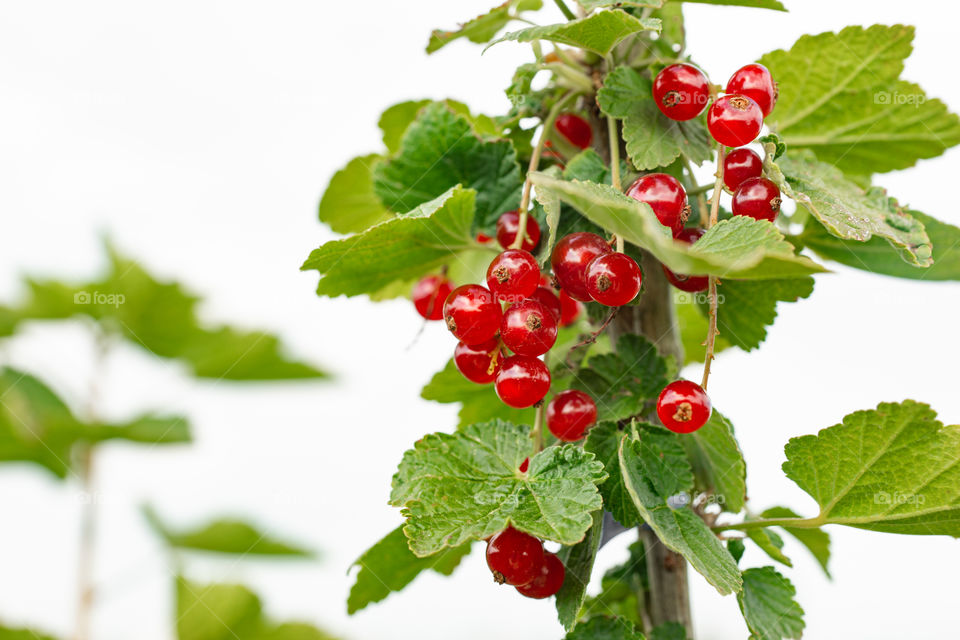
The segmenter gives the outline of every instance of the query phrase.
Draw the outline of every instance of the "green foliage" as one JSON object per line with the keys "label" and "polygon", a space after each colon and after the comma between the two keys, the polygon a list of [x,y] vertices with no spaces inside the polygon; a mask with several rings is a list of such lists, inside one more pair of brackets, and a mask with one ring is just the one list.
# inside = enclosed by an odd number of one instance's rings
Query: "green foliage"
{"label": "green foliage", "polygon": [[488,47],[503,41],[531,42],[538,40],[545,40],[586,50],[601,55],[606,55],[620,42],[631,35],[643,31],[660,32],[660,20],[651,18],[638,18],[626,12],[618,10],[610,10],[598,12],[584,18],[554,25],[530,27],[522,30],[508,33],[491,43]]}
{"label": "green foliage", "polygon": [[746,499],[746,465],[730,421],[718,411],[714,409],[708,422],[698,430],[680,439],[685,449],[694,471],[695,485],[698,492],[710,494],[716,496],[718,504],[726,511],[737,513],[744,507]]}
{"label": "green foliage", "polygon": [[337,233],[355,233],[363,231],[377,223],[389,218],[390,214],[373,191],[373,167],[382,158],[375,153],[355,158],[333,176],[319,204],[319,219]]}
{"label": "green foliage", "polygon": [[565,636],[565,640],[644,640],[644,636],[630,620],[618,617],[616,618],[597,616],[584,623],[577,626]]}
{"label": "green foliage", "polygon": [[602,536],[603,511],[599,509],[592,514],[593,522],[584,539],[575,545],[562,547],[558,554],[565,567],[565,575],[563,584],[556,596],[556,606],[560,622],[568,632],[577,624],[579,614],[586,599],[586,592]]}
{"label": "green foliage", "polygon": [[769,529],[755,528],[746,530],[747,538],[751,540],[772,559],[789,567],[793,566],[792,561],[782,552],[783,540],[775,532]]}
{"label": "green foliage", "polygon": [[410,583],[423,571],[431,570],[446,576],[450,576],[460,563],[463,557],[469,553],[472,544],[467,542],[459,546],[445,549],[435,554],[424,557],[418,557],[411,552],[401,526],[393,530],[361,555],[354,565],[360,568],[350,592],[347,602],[348,613],[352,614],[371,604],[383,600],[392,592],[400,591]]}
{"label": "green foliage", "polygon": [[584,443],[584,450],[594,454],[603,465],[608,474],[608,478],[599,487],[603,498],[604,508],[611,513],[615,520],[626,527],[632,527],[640,524],[641,518],[627,490],[620,470],[619,449],[624,433],[615,422],[601,422],[590,429]]}
{"label": "green foliage", "polygon": [[528,409],[513,409],[499,400],[492,384],[479,385],[468,380],[459,372],[451,358],[442,371],[437,373],[421,391],[421,398],[442,403],[461,403],[461,408],[458,414],[459,418],[458,429],[472,424],[497,419],[501,419],[510,422],[519,423],[532,421],[532,411]]}
{"label": "green foliage", "polygon": [[53,636],[47,635],[31,629],[21,628],[16,629],[0,626],[0,640],[55,640]]}
{"label": "green foliage", "polygon": [[794,599],[796,592],[792,584],[772,567],[746,569],[743,573],[743,590],[737,595],[738,603],[751,634],[751,640],[781,640],[787,638],[799,639],[804,629],[803,610]]}
{"label": "green foliage", "polygon": [[426,48],[427,53],[433,53],[454,40],[464,37],[474,43],[483,44],[490,40],[522,11],[537,10],[542,7],[542,0],[509,0],[485,13],[464,23],[456,30],[452,31],[434,30],[431,34],[430,39]]}
{"label": "green foliage", "polygon": [[686,628],[681,624],[677,622],[668,622],[658,626],[652,630],[650,640],[687,640]]}
{"label": "green foliage", "polygon": [[[727,342],[744,350],[749,351],[759,347],[767,336],[767,327],[772,325],[776,319],[778,302],[794,302],[812,295],[815,280],[811,277],[800,278],[769,280],[723,280],[718,288],[719,299],[717,321],[719,332]],[[709,306],[706,299],[701,299],[698,305],[702,314],[706,317]]]}
{"label": "green foliage", "polygon": [[737,6],[768,9],[782,11],[788,11],[779,0],[680,0],[680,2],[718,5]]}
{"label": "green foliage", "polygon": [[637,625],[643,626],[639,613],[641,606],[640,600],[648,586],[648,576],[643,543],[638,539],[628,547],[629,555],[625,562],[606,571],[601,581],[601,589],[599,595],[587,599],[583,609],[583,618],[588,619],[598,616],[607,616],[614,615],[629,620]]}
{"label": "green foliage", "polygon": [[421,100],[400,102],[389,107],[381,114],[378,125],[382,133],[384,145],[389,153],[393,154],[399,151],[402,138],[410,124],[416,120],[419,113],[431,100],[425,99]]}
{"label": "green foliage", "polygon": [[[697,299],[704,294],[696,296],[683,292],[675,291],[673,297],[675,308],[677,314],[680,332],[680,339],[683,346],[685,364],[705,362],[705,338],[708,332],[708,318],[703,314],[701,305],[697,303]],[[726,339],[724,333],[716,336],[714,352],[716,354],[732,346]]]}
{"label": "green foliage", "polygon": [[[581,541],[592,523],[591,513],[601,507],[602,502],[596,485],[606,478],[603,467],[592,455],[573,445],[552,447],[535,454],[529,428],[497,420],[468,426],[455,434],[438,433],[425,436],[406,452],[393,481],[390,503],[402,507],[408,524],[404,527],[412,551],[420,557],[435,553],[449,546],[457,546],[470,539],[483,539],[510,525],[541,538],[570,545]],[[529,461],[528,471],[522,474],[518,468],[527,457]]]}
{"label": "green foliage", "polygon": [[[803,528],[784,526],[783,530],[794,538],[809,550],[823,570],[827,577],[831,577],[828,566],[830,555],[830,535],[821,528]],[[800,516],[788,508],[780,507],[771,507],[760,514],[761,518],[799,518]]]}

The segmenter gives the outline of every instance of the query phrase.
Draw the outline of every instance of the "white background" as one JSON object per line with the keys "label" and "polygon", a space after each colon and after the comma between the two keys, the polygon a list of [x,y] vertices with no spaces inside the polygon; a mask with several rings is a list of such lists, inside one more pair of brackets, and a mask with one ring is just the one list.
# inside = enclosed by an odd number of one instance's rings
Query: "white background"
{"label": "white background", "polygon": [[[0,300],[15,298],[21,272],[85,278],[102,266],[101,233],[163,277],[182,279],[207,298],[204,317],[278,331],[294,351],[337,372],[337,383],[263,387],[189,382],[180,368],[124,346],[109,359],[102,412],[120,418],[147,407],[189,413],[195,426],[195,446],[148,450],[114,444],[100,457],[98,498],[102,515],[97,577],[103,589],[95,618],[96,640],[171,638],[171,567],[135,509],[148,501],[177,524],[190,524],[212,513],[241,514],[324,553],[317,563],[202,562],[189,565],[195,577],[245,581],[260,590],[271,615],[315,621],[348,638],[560,638],[551,602],[530,602],[492,583],[479,552],[472,555],[453,578],[423,575],[408,590],[351,618],[346,617],[347,567],[368,545],[398,524],[398,513],[386,505],[390,478],[403,451],[423,433],[452,428],[455,409],[418,400],[419,389],[447,359],[454,342],[437,323],[408,351],[420,324],[408,303],[315,298],[316,274],[297,272],[308,251],[333,236],[315,220],[315,205],[327,180],[349,157],[381,149],[376,122],[381,109],[402,99],[455,97],[491,114],[502,111],[512,68],[530,55],[524,46],[508,42],[485,53],[463,40],[428,58],[423,51],[430,28],[451,26],[488,8],[489,0],[396,2],[7,2],[0,7]],[[751,504],[757,509],[783,503],[812,515],[812,501],[781,475],[782,446],[789,437],[828,427],[850,411],[908,397],[930,401],[948,423],[960,420],[956,370],[959,285],[893,280],[840,268],[819,278],[813,299],[785,307],[760,352],[722,354],[710,388],[716,405],[732,418],[749,463]],[[826,580],[806,552],[787,541],[797,569],[789,572],[807,614],[807,638],[940,638],[955,635],[957,542],[947,538],[912,538],[833,528],[835,583]],[[800,35],[873,22],[916,24],[918,36],[904,75],[960,112],[960,88],[951,67],[958,35],[955,19],[943,3],[791,1],[792,14],[688,4],[689,50],[716,82],[768,50],[788,46]],[[76,485],[22,466],[0,468],[0,620],[66,634],[71,626],[80,497]],[[39,373],[75,404],[83,402],[90,378],[91,344],[79,324],[35,327],[3,350],[4,361]],[[959,225],[955,192],[960,150],[880,179],[902,202]],[[699,639],[745,638],[734,598],[722,598],[693,573],[693,601]],[[602,550],[597,573],[622,559],[626,536]],[[748,551],[747,563],[766,564],[765,558]],[[559,17],[551,5],[540,20]]]}

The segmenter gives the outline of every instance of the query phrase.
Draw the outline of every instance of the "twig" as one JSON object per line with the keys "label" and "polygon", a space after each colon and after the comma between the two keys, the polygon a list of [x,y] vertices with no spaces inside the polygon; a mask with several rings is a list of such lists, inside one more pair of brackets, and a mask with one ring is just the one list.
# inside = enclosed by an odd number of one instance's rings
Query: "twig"
{"label": "twig", "polygon": [[[718,299],[717,294],[717,277],[710,275],[709,280],[709,291],[708,295],[709,303],[709,325],[707,337],[705,344],[706,350],[703,376],[701,386],[706,391],[711,369],[711,364],[714,357],[717,326]],[[720,145],[718,153],[716,176],[711,202],[711,208],[709,217],[706,221],[706,228],[709,229],[717,223],[719,208],[719,201],[723,180],[723,165],[726,149],[725,145]]]}
{"label": "twig", "polygon": [[568,20],[575,20],[576,16],[566,5],[562,0],[553,0],[557,6]]}
{"label": "twig", "polygon": [[579,348],[595,343],[600,334],[607,328],[622,307],[614,307],[598,329],[590,334],[587,338],[576,344],[571,347],[568,352],[566,363],[569,369],[573,370],[573,365],[570,359],[575,351]]}

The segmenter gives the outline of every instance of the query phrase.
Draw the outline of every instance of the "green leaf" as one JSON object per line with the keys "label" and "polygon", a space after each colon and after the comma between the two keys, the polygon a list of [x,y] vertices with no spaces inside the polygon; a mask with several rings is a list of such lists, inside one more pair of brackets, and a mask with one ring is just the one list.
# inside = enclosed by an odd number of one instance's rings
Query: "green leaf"
{"label": "green leaf", "polygon": [[668,622],[658,626],[652,630],[650,640],[687,640],[686,628],[680,622]]}
{"label": "green leaf", "polygon": [[809,152],[791,152],[780,159],[778,165],[783,174],[783,180],[776,179],[780,184],[784,194],[801,204],[833,235],[843,239],[865,242],[873,237],[885,239],[897,250],[904,261],[923,267],[933,264],[931,243],[922,223],[901,209],[896,202],[879,189],[864,190],[848,179],[834,166],[819,161]]}
{"label": "green leaf", "polygon": [[783,11],[788,11],[779,0],[679,0],[688,3],[720,5],[759,8]]}
{"label": "green leaf", "polygon": [[803,610],[794,599],[796,591],[792,584],[772,567],[750,568],[743,572],[743,590],[737,595],[738,603],[751,634],[751,640],[781,640],[787,638],[797,639],[801,637],[805,625],[803,621]]}
{"label": "green leaf", "polygon": [[246,556],[273,556],[312,557],[314,552],[271,537],[268,533],[240,520],[230,519],[218,519],[196,528],[176,531],[164,523],[152,508],[144,507],[144,515],[155,532],[172,548]]}
{"label": "green leaf", "polygon": [[651,81],[630,67],[619,66],[604,78],[604,85],[597,93],[598,103],[604,114],[623,121],[623,137],[626,143],[626,150],[634,166],[640,171],[670,165],[682,153],[694,163],[700,164],[712,158],[711,142],[702,118],[681,122],[671,120],[661,113],[653,98]]}
{"label": "green leaf", "polygon": [[491,43],[487,48],[503,41],[531,42],[538,40],[545,40],[591,51],[602,56],[607,55],[613,47],[629,35],[647,30],[660,32],[660,20],[650,18],[640,19],[618,9],[595,13],[587,17],[568,22],[544,26],[531,27],[518,31],[508,33]]}
{"label": "green leaf", "polygon": [[692,491],[694,476],[684,450],[676,435],[656,427],[643,425],[639,439],[623,438],[619,453],[620,467],[625,486],[641,516],[667,547],[682,555],[723,595],[739,591],[741,586],[740,574],[735,561],[716,536],[689,506],[674,508],[667,504],[669,498]]}
{"label": "green leaf", "polygon": [[409,211],[437,198],[457,185],[476,191],[476,213],[478,227],[492,228],[501,213],[518,207],[523,180],[512,143],[506,140],[483,140],[474,133],[468,118],[455,113],[444,103],[437,102],[425,107],[403,135],[400,151],[389,160],[378,163],[374,171],[374,190],[389,210],[401,212]]}
{"label": "green leaf", "polygon": [[589,583],[596,556],[602,536],[603,511],[599,509],[593,513],[593,521],[590,529],[582,541],[572,546],[565,546],[560,549],[558,556],[565,566],[565,575],[563,584],[555,598],[559,621],[568,632],[577,624],[579,613],[586,599],[586,590]]}
{"label": "green leaf", "polygon": [[[391,504],[402,507],[408,524],[403,528],[413,552],[422,558],[450,546],[457,546],[470,539],[482,539],[510,525],[540,538],[571,545],[581,541],[592,523],[592,513],[603,505],[596,485],[606,479],[602,464],[592,455],[573,445],[550,447],[535,455],[529,427],[497,421],[471,425],[454,434],[437,433],[425,436],[405,454],[393,482]],[[528,471],[522,474],[518,468],[526,457],[529,461]]]}
{"label": "green leaf", "polygon": [[0,640],[56,640],[53,636],[47,635],[31,629],[21,628],[16,629],[0,626]]}
{"label": "green leaf", "polygon": [[531,421],[533,417],[530,409],[516,409],[509,407],[499,400],[492,384],[479,385],[468,380],[459,372],[451,358],[442,371],[434,375],[430,382],[421,391],[421,398],[442,403],[461,403],[458,429],[475,423],[498,419],[516,423]]}
{"label": "green leaf", "polygon": [[319,204],[319,218],[335,232],[344,234],[360,232],[390,217],[390,214],[373,191],[373,167],[382,157],[376,154],[356,157],[332,177]]}
{"label": "green leaf", "polygon": [[611,513],[615,520],[625,527],[632,527],[641,524],[641,519],[625,486],[620,469],[619,456],[620,444],[625,435],[615,422],[601,422],[590,429],[584,443],[584,449],[593,454],[603,464],[608,477],[599,487],[605,509]]}
{"label": "green leaf", "polygon": [[878,274],[903,278],[934,281],[960,280],[960,251],[955,251],[960,244],[960,228],[940,221],[915,210],[906,210],[907,214],[922,223],[932,244],[933,264],[927,268],[918,267],[904,261],[894,247],[885,240],[875,237],[865,242],[844,240],[828,233],[821,225],[811,221],[806,226],[800,237],[801,242],[820,256],[849,266]]}
{"label": "green leaf", "polygon": [[[810,551],[820,565],[827,577],[831,577],[828,566],[830,555],[830,535],[822,529],[816,528],[782,527],[784,531],[792,536]],[[763,511],[760,518],[799,518],[800,516],[788,508],[780,507],[774,507]]]}
{"label": "green leaf", "polygon": [[395,529],[362,554],[353,565],[360,567],[347,601],[348,614],[352,614],[373,603],[381,601],[392,592],[400,591],[416,578],[422,571],[431,570],[446,576],[450,576],[470,550],[470,542],[455,547],[446,549],[430,556],[420,558],[410,552],[402,526]]}
{"label": "green leaf", "polygon": [[454,40],[465,37],[472,42],[479,44],[487,43],[519,13],[526,10],[539,10],[542,6],[542,0],[509,0],[481,15],[462,24],[458,29],[453,31],[435,30],[431,33],[430,39],[426,48],[427,53],[433,53]]}
{"label": "green leaf", "polygon": [[[705,347],[704,343],[708,332],[708,321],[702,310],[700,303],[705,293],[693,294],[677,290],[672,293],[680,330],[680,338],[683,345],[685,364],[696,363],[703,363],[705,359]],[[714,353],[718,353],[732,346],[722,334],[716,337]]]}
{"label": "green leaf", "polygon": [[644,640],[644,636],[630,620],[620,617],[616,618],[597,616],[577,626],[565,636],[565,640]]}
{"label": "green leaf", "polygon": [[410,280],[455,259],[459,252],[476,248],[470,230],[474,212],[475,192],[457,186],[433,200],[402,216],[388,220],[360,234],[327,243],[312,252],[301,269],[308,270],[315,269],[323,275],[317,289],[318,295],[334,297],[340,295],[350,296],[379,291],[393,282]]}
{"label": "green leaf", "polygon": [[789,567],[793,566],[792,561],[782,552],[783,542],[781,538],[772,530],[759,528],[745,530],[747,537],[751,540],[772,559]]}
{"label": "green leaf", "polygon": [[601,581],[601,592],[596,596],[588,599],[583,608],[582,619],[589,619],[599,616],[608,616],[613,615],[627,619],[638,625],[643,625],[639,613],[644,592],[649,587],[644,545],[641,540],[637,540],[628,547],[629,555],[625,562],[606,571]]}
{"label": "green leaf", "polygon": [[841,424],[822,430],[817,434],[791,439],[785,448],[787,460],[783,465],[784,473],[820,504],[820,514],[814,521],[824,524],[842,524],[870,530],[904,534],[960,536],[960,426],[945,426],[936,419],[936,414],[925,404],[909,400],[898,404],[883,403],[873,410],[860,411],[847,415]]}
{"label": "green leaf", "polygon": [[90,428],[96,430],[96,440],[120,439],[132,442],[150,444],[169,444],[186,443],[191,441],[189,422],[185,416],[165,416],[153,414],[145,414],[125,422],[98,425]]}
{"label": "green leaf", "polygon": [[335,640],[335,638],[329,634],[310,625],[303,623],[285,623],[260,631],[254,640]]}
{"label": "green leaf", "polygon": [[[759,281],[729,280],[722,281],[718,289],[718,298],[719,302],[717,320],[719,333],[731,344],[747,351],[758,348],[767,336],[767,327],[773,324],[777,316],[777,307],[779,302],[796,302],[801,299],[809,297],[813,291],[814,279],[810,277]],[[702,301],[699,309],[706,317],[708,301]]]}
{"label": "green leaf", "polygon": [[663,4],[664,0],[577,0],[577,3],[587,12],[602,8],[623,7],[654,8],[660,8]]}
{"label": "green leaf", "polygon": [[876,25],[866,28],[852,25],[837,33],[830,32],[801,37],[789,51],[777,50],[760,58],[779,85],[779,101],[766,121],[791,148],[811,148],[820,159],[848,173],[862,175],[911,167],[920,159],[934,157],[960,142],[960,120],[939,100],[928,98],[920,87],[899,79],[904,60],[911,52],[914,27]]}
{"label": "green leaf", "polygon": [[542,173],[533,173],[532,180],[537,189],[537,198],[542,202],[559,199],[570,204],[595,224],[650,252],[673,271],[680,273],[747,279],[772,279],[803,276],[825,270],[804,256],[796,255],[793,247],[772,224],[743,216],[721,221],[690,247],[673,240],[668,229],[659,223],[650,207],[633,199],[606,185],[552,178]]}
{"label": "green leaf", "polygon": [[192,582],[182,577],[177,577],[176,627],[178,640],[233,640],[253,637],[260,629],[262,622],[262,607],[259,597],[247,588],[240,585],[214,584],[204,585]]}
{"label": "green leaf", "polygon": [[727,540],[727,549],[738,564],[745,552],[744,538],[735,538]]}
{"label": "green leaf", "polygon": [[388,107],[381,115],[378,124],[383,134],[383,142],[389,153],[393,154],[399,151],[402,138],[407,129],[416,119],[421,110],[433,101],[427,99],[401,102]]}
{"label": "green leaf", "polygon": [[708,422],[698,430],[681,439],[693,469],[698,491],[711,493],[723,509],[736,514],[744,507],[746,498],[746,467],[742,452],[735,437],[733,427],[729,420],[718,411],[714,409]]}

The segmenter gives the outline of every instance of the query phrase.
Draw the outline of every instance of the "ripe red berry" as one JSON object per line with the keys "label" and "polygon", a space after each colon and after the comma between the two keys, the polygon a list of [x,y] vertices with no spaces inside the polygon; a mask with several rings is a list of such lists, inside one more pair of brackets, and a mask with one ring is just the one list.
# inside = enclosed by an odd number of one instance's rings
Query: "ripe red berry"
{"label": "ripe red berry", "polygon": [[586,286],[585,278],[587,266],[594,258],[612,251],[608,243],[598,235],[587,232],[579,232],[565,236],[556,244],[551,257],[551,263],[553,271],[560,286],[571,298],[585,302],[592,300]]}
{"label": "ripe red berry", "polygon": [[739,94],[728,95],[719,98],[713,103],[708,111],[707,122],[710,134],[718,143],[730,147],[738,147],[752,142],[760,133],[763,123],[763,115],[761,109],[753,99]]}
{"label": "ripe red berry", "polygon": [[778,89],[776,84],[773,80],[769,71],[764,65],[755,63],[746,65],[734,73],[729,80],[726,87],[726,93],[744,95],[754,100],[760,108],[764,117],[768,116],[774,107],[778,96]]}
{"label": "ripe red berry", "polygon": [[561,308],[560,327],[566,327],[572,325],[578,318],[582,310],[582,303],[570,297],[565,291],[561,290],[558,297],[559,297]]}
{"label": "ripe red berry", "polygon": [[529,467],[529,457],[528,457],[523,460],[523,461],[519,466],[518,470],[522,473],[526,473],[528,471]]}
{"label": "ripe red berry", "polygon": [[758,220],[767,220],[772,222],[778,215],[781,204],[781,195],[777,186],[771,181],[761,176],[744,181],[735,192],[732,199],[732,214],[751,217]]}
{"label": "ripe red berry", "polygon": [[592,142],[593,132],[591,126],[584,119],[577,115],[570,113],[560,114],[556,119],[554,126],[557,131],[572,144],[581,149],[585,149],[590,146]]}
{"label": "ripe red berry", "polygon": [[500,347],[500,342],[496,337],[476,345],[470,345],[460,342],[456,347],[454,353],[454,364],[464,377],[473,382],[480,384],[493,382],[505,356]]}
{"label": "ripe red berry", "polygon": [[642,271],[633,258],[623,253],[610,253],[595,258],[588,266],[586,277],[586,284],[588,292],[595,301],[606,306],[615,307],[622,306],[632,301],[639,293],[642,282]]}
{"label": "ripe red berry", "polygon": [[540,575],[544,561],[544,553],[542,542],[533,536],[509,527],[491,537],[488,542],[486,550],[486,558],[488,566],[493,573],[495,581],[500,584],[506,583],[516,586],[528,584]]}
{"label": "ripe red berry", "polygon": [[541,284],[530,297],[544,305],[550,312],[556,321],[560,324],[563,310],[560,299],[550,288]]}
{"label": "ripe red berry", "polygon": [[690,212],[686,193],[678,180],[672,176],[662,173],[653,173],[638,178],[627,190],[625,194],[639,201],[647,203],[653,210],[661,224],[672,229],[674,233],[678,232],[685,224]]}
{"label": "ripe red berry", "polygon": [[[706,276],[693,276],[675,273],[663,265],[664,272],[669,282],[675,287],[683,291],[694,293],[707,290],[709,283],[709,278]],[[675,236],[675,239],[686,244],[694,244],[706,231],[698,228],[692,228],[683,230]]]}
{"label": "ripe red berry", "polygon": [[531,253],[525,250],[507,249],[495,257],[491,262],[487,270],[486,281],[489,289],[499,301],[515,302],[527,298],[536,290],[541,277],[538,263]]}
{"label": "ripe red berry", "polygon": [[499,330],[502,314],[500,305],[489,290],[479,285],[472,284],[460,286],[452,291],[443,305],[443,316],[449,330],[460,340],[468,344],[479,344],[495,336]]}
{"label": "ripe red berry", "polygon": [[414,287],[412,294],[412,298],[415,308],[420,315],[428,320],[440,320],[443,316],[443,304],[453,288],[449,279],[441,275],[429,275],[422,278]]}
{"label": "ripe red berry", "polygon": [[549,390],[551,379],[550,372],[544,363],[535,357],[520,355],[514,355],[505,359],[495,381],[495,389],[499,398],[506,404],[514,408],[524,408],[529,407],[542,400]]}
{"label": "ripe red berry", "polygon": [[656,77],[653,84],[653,96],[660,111],[673,120],[684,121],[694,118],[700,114],[706,106],[709,100],[709,82],[705,74],[698,68],[693,65],[685,63],[671,65],[663,69]]}
{"label": "ripe red berry", "polygon": [[[520,215],[518,211],[514,210],[503,213],[499,218],[496,225],[496,238],[501,247],[505,249],[509,248],[515,240],[519,227],[519,221]],[[540,239],[541,231],[538,223],[531,215],[527,215],[526,235],[522,244],[521,249],[528,251],[532,251],[536,246]]]}
{"label": "ripe red berry", "polygon": [[579,390],[565,390],[554,397],[547,406],[546,413],[546,419],[548,428],[553,435],[564,442],[573,442],[582,438],[588,428],[592,426],[597,420],[597,408],[595,403],[589,395]]}
{"label": "ripe red berry", "polygon": [[667,385],[660,393],[657,404],[657,414],[663,424],[670,430],[677,433],[691,433],[702,427],[709,419],[712,411],[710,399],[700,385],[688,380],[677,380]]}
{"label": "ripe red berry", "polygon": [[548,308],[537,300],[527,299],[510,306],[503,314],[500,331],[503,343],[516,354],[528,356],[539,356],[549,351],[556,341],[558,329],[556,320]]}
{"label": "ripe red berry", "polygon": [[494,239],[488,235],[482,232],[478,232],[476,235],[476,241],[481,244],[485,244],[490,242]]}
{"label": "ripe red berry", "polygon": [[724,171],[723,176],[724,182],[728,189],[734,191],[748,178],[760,177],[762,173],[762,161],[758,154],[747,148],[738,148],[727,154],[724,160]]}
{"label": "ripe red berry", "polygon": [[536,577],[530,582],[524,585],[516,587],[517,591],[528,598],[543,599],[556,594],[562,586],[565,578],[565,568],[561,560],[553,553],[545,552],[543,562]]}

